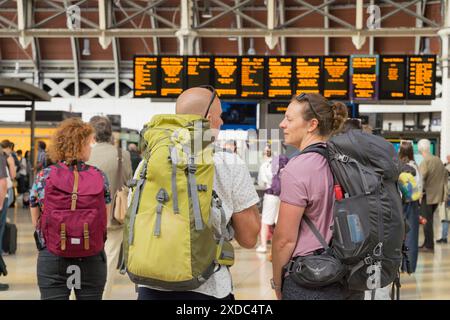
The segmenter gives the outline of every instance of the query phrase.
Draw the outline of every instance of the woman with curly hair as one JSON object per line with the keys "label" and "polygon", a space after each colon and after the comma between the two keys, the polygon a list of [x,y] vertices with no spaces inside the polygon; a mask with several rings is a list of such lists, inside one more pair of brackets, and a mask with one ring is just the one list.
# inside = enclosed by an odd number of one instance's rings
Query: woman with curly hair
{"label": "woman with curly hair", "polygon": [[32,222],[36,229],[35,238],[39,252],[37,264],[37,278],[42,300],[53,299],[68,300],[73,287],[77,300],[101,300],[106,279],[106,257],[104,251],[104,242],[106,238],[106,228],[107,214],[111,200],[108,181],[104,173],[94,167],[85,164],[91,153],[91,146],[94,142],[94,131],[93,127],[77,118],[64,120],[57,129],[52,139],[49,152],[51,160],[54,164],[40,171],[31,190],[30,199]]}

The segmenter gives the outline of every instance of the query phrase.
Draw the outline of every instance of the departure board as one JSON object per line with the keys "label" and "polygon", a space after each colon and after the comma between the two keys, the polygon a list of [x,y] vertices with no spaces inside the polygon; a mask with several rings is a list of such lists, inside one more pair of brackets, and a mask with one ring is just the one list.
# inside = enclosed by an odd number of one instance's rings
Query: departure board
{"label": "departure board", "polygon": [[328,99],[347,100],[349,91],[348,89],[349,61],[349,57],[345,56],[340,57],[336,56],[334,57],[324,57],[323,68],[323,93],[324,97]]}
{"label": "departure board", "polygon": [[158,62],[159,58],[150,56],[137,56],[134,60],[134,97],[154,97],[158,96]]}
{"label": "departure board", "polygon": [[321,57],[296,57],[295,60],[296,71],[295,90],[296,95],[303,93],[322,93],[321,83],[322,83],[321,79],[322,61]]}
{"label": "departure board", "polygon": [[408,56],[408,99],[419,100],[431,100],[435,98],[435,84],[436,62],[436,56],[423,55],[425,56]]}
{"label": "departure board", "polygon": [[212,57],[202,56],[198,56],[194,57],[190,55],[187,59],[187,88],[197,87],[203,85],[209,85],[211,82],[211,72],[212,68],[211,67]]}
{"label": "departure board", "polygon": [[217,94],[223,99],[266,99],[284,101],[302,93],[319,93],[328,99],[347,101],[404,100],[435,100],[437,56],[433,55],[379,55],[325,56],[179,56],[172,55],[164,56],[143,56],[135,55],[133,68],[134,76],[134,98],[177,98],[185,89],[205,85],[210,85],[216,88]]}
{"label": "departure board", "polygon": [[379,90],[379,99],[383,100],[389,99],[393,100],[400,99],[405,99],[406,95],[406,56],[381,56],[380,59]]}
{"label": "departure board", "polygon": [[378,56],[374,55],[351,55],[350,72],[350,96],[352,100],[376,100],[378,97],[378,81],[377,83],[378,75]]}
{"label": "departure board", "polygon": [[269,57],[268,60],[267,74],[268,76],[268,98],[291,98],[293,94],[292,85],[293,61],[293,57]]}
{"label": "departure board", "polygon": [[239,57],[214,57],[214,86],[219,97],[227,97],[229,98],[238,97],[239,71]]}
{"label": "departure board", "polygon": [[161,77],[160,94],[161,97],[176,97],[182,93],[184,89],[184,57],[178,56],[163,56],[160,60]]}
{"label": "departure board", "polygon": [[265,57],[241,57],[241,98],[265,98],[265,79],[264,75],[265,71]]}
{"label": "departure board", "polygon": [[271,114],[284,114],[286,111],[288,107],[289,103],[289,101],[282,101],[278,102],[270,102],[268,105],[268,113]]}

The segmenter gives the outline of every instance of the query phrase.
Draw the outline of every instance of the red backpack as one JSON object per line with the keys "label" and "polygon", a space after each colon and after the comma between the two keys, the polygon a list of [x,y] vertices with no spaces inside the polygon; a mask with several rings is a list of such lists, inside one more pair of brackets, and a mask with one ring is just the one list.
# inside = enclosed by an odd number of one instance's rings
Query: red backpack
{"label": "red backpack", "polygon": [[58,256],[76,258],[96,255],[103,250],[106,237],[107,215],[104,194],[104,183],[102,173],[89,165],[67,167],[63,162],[51,167],[50,174],[46,182],[43,210],[40,221],[40,225],[47,249],[52,253]]}

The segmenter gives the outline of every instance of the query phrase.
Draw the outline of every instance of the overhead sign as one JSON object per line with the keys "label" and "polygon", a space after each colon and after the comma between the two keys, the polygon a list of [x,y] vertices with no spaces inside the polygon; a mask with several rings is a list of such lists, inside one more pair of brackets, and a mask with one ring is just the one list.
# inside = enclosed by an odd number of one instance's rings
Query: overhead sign
{"label": "overhead sign", "polygon": [[370,55],[351,55],[350,72],[351,81],[350,84],[350,96],[352,100],[377,100],[378,96],[378,56]]}
{"label": "overhead sign", "polygon": [[436,63],[436,56],[425,55],[423,56],[410,56],[408,62],[408,99],[431,100],[435,98],[435,85]]}
{"label": "overhead sign", "polygon": [[219,97],[223,97],[234,98],[238,96],[239,72],[240,71],[239,66],[239,57],[214,57],[214,86]]}
{"label": "overhead sign", "polygon": [[349,68],[349,56],[342,56],[340,57],[324,57],[323,70],[324,75],[323,92],[324,97],[328,99],[344,100],[348,99],[349,88],[348,84]]}
{"label": "overhead sign", "polygon": [[155,56],[148,57],[146,56],[138,56],[134,58],[134,97],[154,97],[158,96],[158,70],[159,58]]}
{"label": "overhead sign", "polygon": [[176,97],[180,95],[184,90],[185,86],[184,63],[184,57],[178,56],[167,56],[161,57],[160,64],[161,73],[160,92],[160,97]]}
{"label": "overhead sign", "polygon": [[406,99],[406,91],[407,81],[405,81],[406,77],[406,56],[381,56],[380,59],[379,91],[379,99],[393,99],[391,100]]}
{"label": "overhead sign", "polygon": [[268,98],[288,98],[292,97],[293,93],[292,87],[293,65],[293,57],[269,57],[268,60],[267,74],[268,76]]}
{"label": "overhead sign", "polygon": [[295,57],[296,76],[294,82],[295,92],[296,96],[302,93],[322,93],[322,71],[322,57]]}
{"label": "overhead sign", "polygon": [[265,98],[265,57],[242,57],[241,64],[241,98]]}
{"label": "overhead sign", "polygon": [[203,85],[209,85],[211,82],[211,72],[212,68],[211,67],[212,57],[207,56],[187,57],[187,88],[197,87]]}

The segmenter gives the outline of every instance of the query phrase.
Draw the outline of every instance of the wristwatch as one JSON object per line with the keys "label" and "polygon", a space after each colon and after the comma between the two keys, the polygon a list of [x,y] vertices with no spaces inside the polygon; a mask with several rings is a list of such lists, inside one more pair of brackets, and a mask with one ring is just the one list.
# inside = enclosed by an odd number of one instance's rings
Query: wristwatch
{"label": "wristwatch", "polygon": [[270,283],[273,290],[281,290],[281,286],[275,284],[274,280],[272,279],[274,278],[270,279]]}

